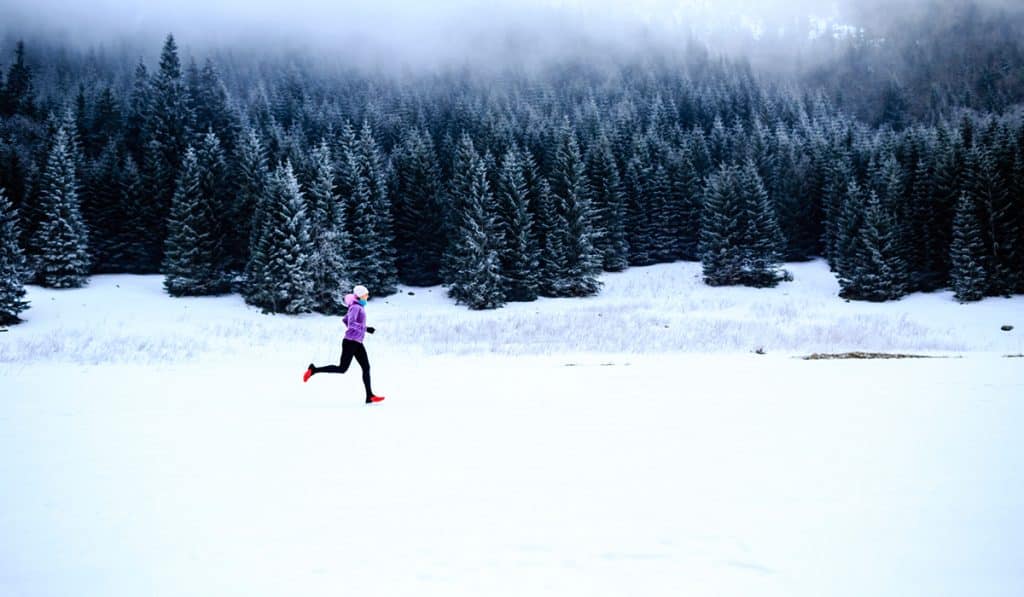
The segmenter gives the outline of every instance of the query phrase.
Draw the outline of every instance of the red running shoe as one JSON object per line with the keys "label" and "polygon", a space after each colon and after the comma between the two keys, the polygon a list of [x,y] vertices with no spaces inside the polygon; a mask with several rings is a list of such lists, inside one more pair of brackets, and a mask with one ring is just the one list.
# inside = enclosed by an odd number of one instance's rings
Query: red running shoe
{"label": "red running shoe", "polygon": [[378,396],[374,395],[367,399],[366,403],[368,404],[382,402],[386,398],[382,396]]}
{"label": "red running shoe", "polygon": [[314,371],[314,365],[310,364],[305,372],[303,376],[303,383],[307,382],[309,378],[313,375]]}

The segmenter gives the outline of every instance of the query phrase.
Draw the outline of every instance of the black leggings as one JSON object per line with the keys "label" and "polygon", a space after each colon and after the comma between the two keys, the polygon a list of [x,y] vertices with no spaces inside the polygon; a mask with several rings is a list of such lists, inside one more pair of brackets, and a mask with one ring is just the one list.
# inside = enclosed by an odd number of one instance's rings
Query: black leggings
{"label": "black leggings", "polygon": [[314,367],[313,373],[333,373],[344,374],[349,368],[353,357],[358,362],[362,370],[362,378],[365,388],[367,401],[373,394],[371,389],[370,366],[366,350],[363,344],[354,340],[344,339],[342,352],[338,366],[333,365],[321,367]]}

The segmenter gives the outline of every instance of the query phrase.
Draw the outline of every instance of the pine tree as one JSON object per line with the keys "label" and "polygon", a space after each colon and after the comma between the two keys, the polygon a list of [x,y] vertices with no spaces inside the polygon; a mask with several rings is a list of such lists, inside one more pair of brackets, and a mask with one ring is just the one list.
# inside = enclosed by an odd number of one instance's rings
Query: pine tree
{"label": "pine tree", "polygon": [[1024,293],[1024,127],[1021,127],[1022,141],[1014,159],[1010,188],[1008,193],[1010,204],[1008,208],[1008,212],[1015,215],[1016,237],[1012,245],[1015,255],[1008,258],[1008,268],[1012,275],[1009,283],[1017,283],[1014,292],[1019,294]]}
{"label": "pine tree", "polygon": [[145,164],[150,187],[149,191],[152,204],[149,210],[152,215],[154,247],[156,259],[167,235],[167,216],[176,188],[177,179],[184,154],[191,141],[193,116],[190,110],[187,90],[184,84],[176,43],[172,34],[167,36],[162,50],[159,70],[152,81],[152,92],[146,129],[148,133]]}
{"label": "pine tree", "polygon": [[395,157],[396,187],[394,196],[396,260],[400,278],[404,283],[416,286],[429,286],[441,284],[440,261],[446,245],[442,225],[440,186],[440,171],[430,136],[417,129],[412,129],[405,138]]}
{"label": "pine tree", "polygon": [[1014,180],[1000,174],[995,154],[988,146],[975,146],[968,155],[966,186],[975,204],[981,208],[981,222],[982,236],[986,245],[989,285],[988,294],[1010,296],[1017,288],[1022,274],[1017,267],[1021,251],[1024,251],[1024,239],[1021,239],[1022,217],[1018,210],[1013,209],[1020,200],[1010,196]]}
{"label": "pine tree", "polygon": [[702,265],[704,280],[709,286],[721,286],[739,283],[743,278],[743,268],[744,252],[738,241],[744,231],[743,218],[746,202],[741,195],[742,191],[737,168],[723,165],[708,180],[705,193],[699,249]]}
{"label": "pine tree", "polygon": [[558,212],[565,223],[563,269],[551,290],[555,296],[588,296],[598,293],[602,285],[598,278],[602,268],[602,254],[594,247],[595,233],[590,184],[575,134],[565,122],[556,154],[551,186]]}
{"label": "pine tree", "polygon": [[528,209],[529,199],[518,148],[514,146],[504,155],[499,176],[497,199],[497,222],[500,245],[499,251],[501,270],[507,283],[505,293],[509,301],[534,301],[538,295],[540,254],[533,233],[533,221]]}
{"label": "pine tree", "polygon": [[744,244],[749,247],[749,268],[745,284],[757,287],[773,287],[787,275],[780,269],[784,249],[787,245],[777,218],[775,207],[769,197],[753,161],[748,160],[741,172],[744,194],[748,202],[747,210],[749,221]]}
{"label": "pine tree", "polygon": [[269,174],[267,158],[263,145],[255,129],[249,127],[243,133],[235,150],[234,175],[237,190],[235,198],[231,205],[230,212],[233,225],[229,227],[226,240],[232,268],[239,269],[250,262],[249,256],[255,248],[258,239],[263,238],[263,232],[259,228],[263,221],[262,201],[266,195]]}
{"label": "pine tree", "polygon": [[672,200],[673,194],[668,172],[662,164],[657,164],[654,169],[647,192],[647,198],[652,229],[651,244],[651,258],[656,263],[668,263],[676,260],[679,254],[677,233],[678,227],[676,220],[677,211],[673,209]]}
{"label": "pine tree", "polygon": [[21,221],[21,234],[23,242],[27,232],[25,228],[26,219],[30,216],[26,209],[26,199],[29,174],[31,166],[22,157],[20,148],[15,143],[10,143],[0,136],[0,187],[5,187],[9,199],[12,203],[14,209],[18,210]]}
{"label": "pine tree", "polygon": [[262,308],[264,312],[293,314],[313,311],[316,307],[311,259],[313,248],[310,238],[305,202],[290,163],[286,162],[271,176],[262,209],[264,222],[254,230],[259,236],[251,258],[255,263],[250,263],[244,295],[248,303]]}
{"label": "pine tree", "polygon": [[13,325],[20,321],[19,315],[28,307],[28,302],[23,299],[26,294],[23,279],[25,271],[25,258],[18,241],[20,236],[17,212],[6,196],[4,189],[0,186],[0,325]]}
{"label": "pine tree", "polygon": [[325,140],[310,153],[314,171],[307,195],[312,250],[310,267],[314,273],[313,288],[318,311],[327,314],[341,314],[344,310],[344,296],[353,285],[348,274],[347,255],[349,248],[345,219],[344,205],[335,193],[334,169],[330,149]]}
{"label": "pine tree", "polygon": [[189,108],[194,120],[193,126],[195,131],[212,131],[220,141],[226,153],[232,153],[235,147],[239,131],[237,119],[231,105],[228,93],[211,59],[207,58],[201,70],[196,67],[195,63],[191,64],[187,83],[188,91]]}
{"label": "pine tree", "polygon": [[891,211],[883,205],[877,193],[872,190],[869,194],[865,207],[863,223],[859,233],[857,252],[846,267],[847,271],[839,280],[841,288],[840,296],[850,299],[880,302],[898,299],[907,293],[907,269],[900,246],[898,225]]}
{"label": "pine tree", "polygon": [[397,268],[395,262],[394,235],[394,224],[387,182],[387,167],[369,124],[365,122],[358,141],[359,179],[353,197],[354,216],[350,233],[351,242],[350,259],[353,280],[372,289],[377,296],[387,296],[397,291]]}
{"label": "pine tree", "polygon": [[456,268],[448,293],[458,301],[475,310],[499,308],[505,304],[506,281],[502,275],[498,241],[499,231],[495,215],[496,208],[488,179],[487,161],[482,157],[477,157],[468,164],[471,179],[468,194],[464,199],[465,203],[456,244]]}
{"label": "pine tree", "polygon": [[950,281],[956,299],[961,303],[977,301],[984,297],[987,287],[987,276],[983,266],[984,256],[984,248],[976,207],[969,196],[965,192],[958,201],[953,226],[953,240],[950,250],[950,260],[951,264]]}
{"label": "pine tree", "polygon": [[36,275],[41,285],[56,288],[77,288],[86,284],[90,265],[89,244],[89,234],[81,214],[74,160],[71,153],[67,134],[62,126],[56,133],[48,158],[40,189],[40,211],[42,220],[30,244],[38,251],[35,265]]}
{"label": "pine tree", "polygon": [[951,266],[947,249],[952,243],[953,220],[957,204],[964,191],[964,179],[965,169],[964,148],[957,138],[950,138],[945,128],[939,128],[940,140],[934,167],[932,184],[934,204],[933,208],[934,228],[927,240],[930,247],[930,253],[938,259],[938,272],[940,281],[944,282],[948,279]]}
{"label": "pine tree", "polygon": [[78,91],[74,101],[74,105],[70,108],[75,135],[82,143],[83,155],[86,157],[94,157],[86,152],[86,144],[88,133],[88,128],[87,121],[89,109],[85,93],[84,85],[80,82],[78,86]]}
{"label": "pine tree", "polygon": [[63,129],[66,136],[67,152],[72,161],[79,186],[79,191],[88,169],[88,163],[83,152],[81,140],[78,130],[78,123],[73,109],[69,106],[65,106],[58,112],[50,112],[46,124],[47,128],[46,147],[47,156],[53,147],[59,130]]}
{"label": "pine tree", "polygon": [[201,163],[198,153],[190,147],[186,151],[179,177],[168,223],[168,231],[163,268],[165,275],[164,287],[171,296],[198,296],[222,293],[227,289],[222,268],[222,252],[221,237],[218,233],[214,199],[204,184],[208,163]]}
{"label": "pine tree", "polygon": [[699,242],[703,194],[702,183],[695,165],[690,147],[687,145],[677,154],[670,174],[673,198],[671,202],[674,211],[673,218],[676,224],[675,234],[679,258],[690,261],[699,259],[698,246]]}
{"label": "pine tree", "polygon": [[861,229],[863,225],[865,205],[866,201],[863,190],[853,178],[847,184],[846,191],[839,205],[832,228],[833,240],[831,263],[832,269],[839,279],[850,278],[856,263],[856,257],[860,252]]}
{"label": "pine tree", "polygon": [[853,176],[853,167],[851,158],[845,152],[836,152],[825,163],[822,204],[824,221],[822,242],[825,256],[834,272],[837,271],[838,247],[841,214],[847,198],[850,184]]}
{"label": "pine tree", "polygon": [[229,207],[233,190],[225,153],[220,140],[215,133],[209,131],[201,137],[195,152],[200,170],[200,190],[204,201],[208,206],[210,220],[209,224],[216,239],[215,244],[211,246],[212,254],[212,261],[225,277],[229,261],[229,248],[226,243],[227,231],[235,224],[229,216]]}
{"label": "pine tree", "polygon": [[1013,244],[1012,235],[1008,229],[1013,227],[1016,214],[1009,213],[1008,186],[999,174],[994,154],[986,145],[975,145],[968,154],[965,178],[965,187],[973,202],[979,209],[979,220],[986,253],[984,266],[988,275],[989,287],[986,294],[995,295],[1010,294],[1012,284],[1008,282],[1012,275],[1010,264],[1011,254],[1009,250]]}
{"label": "pine tree", "polygon": [[700,250],[705,282],[712,286],[732,285],[737,284],[758,287],[769,287],[775,285],[785,277],[779,268],[784,240],[775,217],[774,208],[752,161],[748,161],[745,167],[723,165],[709,179],[705,195],[701,234]]}
{"label": "pine tree", "polygon": [[[475,148],[472,138],[467,134],[463,134],[460,139],[453,158],[452,173],[442,213],[444,234],[448,242],[441,259],[441,275],[444,282],[450,284],[464,267],[461,261],[464,257],[460,235],[465,226],[463,221],[469,210],[475,179],[476,162],[481,159]],[[450,287],[449,294],[458,301],[461,299],[456,288],[454,292]]]}
{"label": "pine tree", "polygon": [[650,169],[641,156],[635,155],[627,162],[624,186],[626,190],[627,202],[627,214],[626,221],[627,237],[629,245],[629,264],[633,266],[644,266],[654,263],[652,254],[654,249],[652,242],[654,231],[647,198],[650,184]]}
{"label": "pine tree", "polygon": [[912,181],[912,191],[908,208],[908,220],[906,228],[910,242],[908,244],[910,251],[908,266],[914,274],[911,287],[918,290],[931,291],[943,287],[947,277],[949,253],[948,249],[950,242],[947,227],[949,219],[942,204],[938,200],[931,158],[921,156],[913,172]]}
{"label": "pine tree", "polygon": [[608,140],[602,137],[590,155],[588,166],[594,189],[594,213],[598,223],[596,227],[599,233],[595,240],[596,247],[602,253],[603,269],[614,273],[628,268],[629,250],[626,227],[626,201],[617,165]]}
{"label": "pine tree", "polygon": [[564,272],[567,268],[566,248],[568,224],[556,198],[546,178],[540,178],[537,182],[536,216],[535,221],[540,252],[539,295],[551,297],[558,296],[557,290]]}
{"label": "pine tree", "polygon": [[19,114],[31,117],[35,112],[35,101],[33,85],[33,74],[31,69],[25,62],[25,47],[23,41],[18,41],[15,50],[15,58],[9,67],[5,84],[0,95],[0,114],[7,116]]}

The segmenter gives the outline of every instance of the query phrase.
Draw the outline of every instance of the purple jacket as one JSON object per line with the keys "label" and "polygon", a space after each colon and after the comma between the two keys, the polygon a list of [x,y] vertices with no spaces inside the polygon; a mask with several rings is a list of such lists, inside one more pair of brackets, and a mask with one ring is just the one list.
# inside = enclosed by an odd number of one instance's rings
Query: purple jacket
{"label": "purple jacket", "polygon": [[344,337],[347,340],[351,340],[362,343],[364,341],[366,330],[366,313],[362,305],[360,305],[355,295],[350,294],[345,297],[345,302],[348,307],[348,313],[343,317],[343,321],[347,326],[347,330]]}

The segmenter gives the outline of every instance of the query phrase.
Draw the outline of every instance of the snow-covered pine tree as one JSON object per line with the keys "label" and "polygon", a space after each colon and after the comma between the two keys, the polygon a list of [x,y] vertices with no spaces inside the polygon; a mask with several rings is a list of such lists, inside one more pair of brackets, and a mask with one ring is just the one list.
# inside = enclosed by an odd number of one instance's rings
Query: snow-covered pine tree
{"label": "snow-covered pine tree", "polygon": [[353,285],[348,274],[347,256],[349,248],[346,226],[344,205],[335,193],[334,169],[330,147],[323,141],[311,151],[310,158],[313,169],[313,176],[307,193],[311,243],[313,248],[310,267],[314,273],[313,285],[317,311],[327,314],[339,314],[344,312],[344,296]]}
{"label": "snow-covered pine tree", "polygon": [[705,195],[701,234],[700,250],[705,282],[711,286],[740,285],[767,287],[776,285],[785,275],[779,270],[783,240],[774,212],[774,208],[753,163],[749,160],[744,167],[723,165],[709,179]]}
{"label": "snow-covered pine tree", "polygon": [[204,187],[208,163],[201,163],[198,153],[189,146],[186,151],[173,200],[169,219],[163,268],[165,273],[164,287],[171,296],[198,296],[222,293],[228,288],[222,268],[223,254],[214,202]]}
{"label": "snow-covered pine tree", "polygon": [[540,296],[553,297],[558,296],[557,289],[563,274],[567,267],[566,251],[568,224],[556,198],[546,178],[540,177],[537,181],[536,215],[535,222],[540,250],[539,291]]}
{"label": "snow-covered pine tree", "polygon": [[200,189],[210,215],[210,222],[216,241],[211,245],[212,261],[227,281],[230,277],[227,273],[229,258],[226,232],[235,224],[229,214],[229,207],[232,202],[233,188],[224,149],[219,138],[212,130],[208,130],[201,138],[196,150],[200,173]]}
{"label": "snow-covered pine tree", "polygon": [[[95,156],[88,153],[86,149],[87,145],[88,121],[89,108],[85,93],[84,85],[80,82],[78,86],[78,91],[75,98],[73,107],[70,109],[73,124],[76,135],[80,142],[80,148],[83,152],[83,157],[90,158]],[[85,170],[79,170],[80,173]]]}
{"label": "snow-covered pine tree", "polygon": [[984,141],[979,137],[975,146],[968,151],[964,188],[970,195],[971,200],[978,210],[979,223],[986,254],[983,266],[987,273],[989,286],[985,294],[992,295],[1006,294],[1007,256],[1004,252],[1003,239],[1003,228],[1012,214],[1006,213],[1008,188],[998,172],[995,157],[990,148],[984,145]]}
{"label": "snow-covered pine tree", "polygon": [[676,227],[675,234],[680,258],[691,261],[699,259],[698,249],[703,195],[702,183],[693,159],[692,150],[688,143],[674,156],[674,161],[670,176],[674,200],[671,202],[677,212],[674,216]]}
{"label": "snow-covered pine tree", "polygon": [[497,221],[500,244],[499,252],[502,273],[507,283],[505,294],[509,301],[533,301],[538,297],[540,253],[533,232],[533,221],[528,209],[529,201],[526,182],[518,148],[514,145],[506,153],[501,164],[497,194]]}
{"label": "snow-covered pine tree", "polygon": [[350,252],[351,275],[353,280],[372,289],[376,296],[387,296],[397,291],[397,268],[395,264],[394,235],[394,226],[387,182],[387,167],[369,124],[365,122],[358,140],[359,179],[354,195],[354,216],[350,230],[351,247]]}
{"label": "snow-covered pine tree", "polygon": [[833,236],[832,245],[831,268],[840,280],[845,278],[849,280],[856,263],[856,257],[860,251],[861,230],[864,218],[864,208],[866,201],[863,190],[854,178],[847,182],[845,193],[835,214],[835,221],[831,228]]}
{"label": "snow-covered pine tree", "polygon": [[18,211],[21,224],[21,242],[25,243],[27,232],[25,228],[26,220],[31,215],[26,208],[28,207],[26,199],[30,166],[30,160],[24,159],[16,143],[9,142],[0,135],[0,186],[6,189],[7,195],[13,206]]}
{"label": "snow-covered pine tree", "polygon": [[825,162],[822,203],[823,215],[823,239],[824,255],[828,261],[833,271],[837,271],[839,223],[853,175],[853,167],[851,158],[846,151],[835,150]]}
{"label": "snow-covered pine tree", "polygon": [[151,212],[153,225],[152,234],[156,245],[157,257],[166,237],[167,216],[176,188],[180,168],[185,151],[191,142],[193,118],[189,105],[187,88],[184,83],[174,35],[168,35],[162,49],[159,68],[152,81],[152,89],[146,128],[148,135],[147,155],[144,164],[150,188],[148,198],[153,204],[146,210]]}
{"label": "snow-covered pine tree", "polygon": [[226,154],[232,154],[235,147],[239,131],[238,119],[230,103],[228,93],[211,59],[207,57],[201,70],[192,63],[187,83],[189,105],[194,121],[193,126],[195,131],[211,131],[217,136]]}
{"label": "snow-covered pine tree", "polygon": [[756,287],[774,287],[787,276],[781,269],[781,263],[786,242],[778,222],[774,204],[770,199],[755,165],[752,160],[748,160],[740,172],[744,196],[748,202],[747,213],[749,220],[743,242],[749,247],[748,268],[744,284]]}
{"label": "snow-covered pine tree", "polygon": [[193,148],[188,147],[184,156],[169,214],[162,269],[165,275],[164,288],[172,296],[201,295],[205,283],[209,281],[211,265],[203,257],[201,236],[213,233],[207,225],[200,188],[200,174],[197,156]]}
{"label": "snow-covered pine tree", "polygon": [[565,121],[562,126],[561,137],[556,154],[551,185],[557,209],[565,223],[563,268],[551,291],[557,296],[577,297],[594,295],[599,292],[602,284],[598,278],[602,268],[602,255],[594,245],[595,233],[592,209],[592,192],[575,133]]}
{"label": "snow-covered pine tree", "polygon": [[953,227],[953,240],[950,250],[950,283],[956,299],[961,303],[977,301],[984,297],[987,289],[987,275],[983,265],[985,249],[983,244],[980,226],[977,215],[977,209],[968,193],[964,193],[957,204]]}
{"label": "snow-covered pine tree", "polygon": [[989,295],[1009,296],[1016,290],[1021,273],[1016,269],[1019,259],[1019,252],[1024,250],[1024,242],[1021,238],[1021,214],[1015,208],[1020,201],[1010,196],[1014,181],[1000,172],[994,149],[985,145],[976,145],[968,154],[966,187],[976,205],[982,209],[980,218],[982,234],[987,250],[987,262],[986,269],[989,275]]}
{"label": "snow-covered pine tree", "polygon": [[8,116],[19,114],[31,117],[35,112],[35,94],[33,80],[33,73],[25,58],[25,47],[24,42],[19,40],[16,44],[14,61],[9,66],[5,84],[0,91],[0,114]]}
{"label": "snow-covered pine tree", "polygon": [[4,189],[0,186],[0,325],[13,325],[20,321],[19,315],[28,307],[28,302],[23,300],[26,294],[24,286],[25,258],[19,243],[19,229],[17,212],[7,197]]}
{"label": "snow-covered pine tree", "polygon": [[470,171],[470,184],[458,235],[455,261],[458,265],[449,289],[450,295],[475,310],[499,308],[504,305],[506,282],[502,274],[499,250],[499,231],[495,216],[496,208],[488,177],[487,161],[482,157],[477,157],[468,164]]}
{"label": "snow-covered pine tree", "polygon": [[653,226],[647,198],[650,185],[651,169],[642,155],[636,153],[628,160],[625,171],[624,186],[626,192],[627,202],[626,218],[627,240],[629,247],[629,264],[633,266],[643,266],[655,263],[652,256],[653,250]]}
{"label": "snow-covered pine tree", "polygon": [[892,219],[894,249],[902,263],[905,276],[903,283],[906,287],[904,294],[911,290],[909,272],[914,243],[909,226],[909,215],[907,211],[909,204],[907,193],[909,178],[905,168],[887,146],[883,151],[883,155],[878,158],[876,169],[869,171],[871,187],[876,191],[881,207]]}
{"label": "snow-covered pine tree", "polygon": [[675,221],[676,212],[671,204],[673,194],[667,169],[660,163],[654,167],[646,195],[650,213],[650,219],[652,228],[651,247],[651,258],[656,263],[664,263],[675,261],[679,252],[677,246],[677,225]]}
{"label": "snow-covered pine tree", "polygon": [[257,240],[264,235],[258,228],[263,221],[262,203],[266,195],[269,173],[266,153],[257,131],[250,126],[245,129],[241,135],[235,151],[234,174],[237,190],[230,212],[234,225],[229,227],[226,240],[233,269],[247,267],[251,264],[250,255],[255,248]]}
{"label": "snow-covered pine tree", "polygon": [[446,244],[442,226],[440,187],[440,170],[430,135],[415,127],[407,133],[395,156],[395,166],[397,181],[394,202],[397,263],[400,278],[404,283],[416,286],[429,286],[441,284],[440,263]]}
{"label": "snow-covered pine tree", "polygon": [[900,244],[899,227],[893,214],[882,202],[877,193],[872,189],[865,204],[864,219],[859,234],[858,249],[847,269],[846,274],[840,278],[841,296],[848,299],[881,302],[898,299],[907,293],[907,267]]}
{"label": "snow-covered pine tree", "polygon": [[[464,225],[463,220],[468,212],[474,181],[476,162],[481,159],[475,148],[472,138],[467,134],[463,134],[460,138],[453,157],[452,174],[448,187],[447,200],[444,204],[443,217],[443,228],[447,244],[441,260],[441,275],[445,284],[451,284],[455,279],[458,272],[464,269],[462,261],[464,257],[460,235]],[[460,287],[449,287],[449,295],[458,301],[464,297],[459,296]]]}
{"label": "snow-covered pine tree", "polygon": [[600,233],[594,241],[602,256],[604,271],[615,272],[622,271],[628,267],[629,247],[626,236],[626,208],[625,197],[619,172],[610,143],[603,135],[589,153],[588,169],[594,190],[594,212],[598,222],[597,228]]}
{"label": "snow-covered pine tree", "polygon": [[311,312],[316,308],[311,257],[313,247],[310,239],[305,200],[302,195],[291,164],[287,161],[271,175],[262,211],[264,221],[255,231],[260,234],[252,258],[260,261],[249,268],[253,275],[247,279],[246,302],[262,308],[264,312],[293,314]]}
{"label": "snow-covered pine tree", "polygon": [[707,142],[712,168],[720,168],[723,162],[731,157],[728,152],[729,139],[729,135],[726,129],[721,115],[716,115],[712,123],[710,133],[707,138]]}
{"label": "snow-covered pine tree", "polygon": [[737,242],[742,230],[742,214],[744,207],[744,201],[740,195],[741,186],[738,180],[739,174],[737,168],[722,165],[719,170],[710,176],[706,185],[699,250],[701,258],[704,280],[709,286],[721,286],[735,284],[742,278],[743,254]]}
{"label": "snow-covered pine tree", "polygon": [[37,279],[41,285],[56,288],[77,288],[86,284],[90,266],[88,230],[81,215],[76,173],[65,130],[62,126],[56,132],[48,158],[40,189],[40,215],[42,219],[32,238],[31,246],[38,251],[34,263]]}
{"label": "snow-covered pine tree", "polygon": [[1019,150],[1015,154],[1009,194],[1009,212],[1016,215],[1016,240],[1013,246],[1014,254],[1008,261],[1008,266],[1013,275],[1010,282],[1016,284],[1015,292],[1019,294],[1024,293],[1024,127],[1021,127],[1021,141]]}
{"label": "snow-covered pine tree", "polygon": [[74,165],[80,204],[84,202],[81,195],[82,187],[88,171],[88,163],[84,154],[78,128],[78,121],[75,115],[75,110],[70,106],[65,106],[57,112],[49,113],[46,124],[47,129],[46,146],[47,156],[52,150],[59,130],[63,129],[65,133],[67,152]]}

